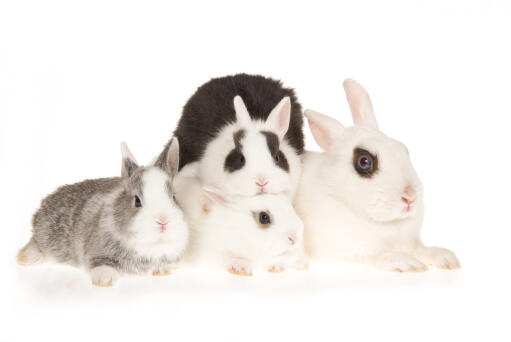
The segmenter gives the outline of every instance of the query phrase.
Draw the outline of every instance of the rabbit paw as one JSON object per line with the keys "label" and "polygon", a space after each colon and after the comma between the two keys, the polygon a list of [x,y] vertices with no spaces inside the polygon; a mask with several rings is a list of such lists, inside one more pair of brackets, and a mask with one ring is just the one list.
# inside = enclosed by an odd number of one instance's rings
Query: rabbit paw
{"label": "rabbit paw", "polygon": [[17,259],[18,264],[24,266],[29,266],[34,264],[43,259],[43,256],[41,252],[36,244],[32,239],[29,243],[18,252]]}
{"label": "rabbit paw", "polygon": [[309,270],[310,266],[309,265],[309,260],[307,256],[304,255],[297,259],[295,266],[297,270]]}
{"label": "rabbit paw", "polygon": [[243,260],[237,259],[232,259],[228,268],[228,272],[229,272],[236,275],[243,276],[252,276],[252,271],[250,266],[249,263]]}
{"label": "rabbit paw", "polygon": [[281,265],[275,265],[271,266],[268,270],[268,272],[273,273],[282,273],[284,271],[284,267]]}
{"label": "rabbit paw", "polygon": [[171,270],[168,268],[160,268],[158,269],[153,271],[152,274],[154,276],[167,276],[171,274]]}
{"label": "rabbit paw", "polygon": [[113,268],[109,266],[104,265],[96,267],[91,270],[91,278],[93,285],[103,287],[108,287],[113,285],[119,277],[119,272]]}
{"label": "rabbit paw", "polygon": [[440,269],[445,269],[449,270],[456,269],[460,268],[461,266],[455,254],[451,251],[447,249],[436,247],[422,247],[417,250],[414,255],[424,263],[433,266]]}
{"label": "rabbit paw", "polygon": [[423,272],[427,270],[427,266],[413,256],[403,253],[391,253],[384,253],[376,256],[374,261],[377,268],[388,271],[399,272]]}

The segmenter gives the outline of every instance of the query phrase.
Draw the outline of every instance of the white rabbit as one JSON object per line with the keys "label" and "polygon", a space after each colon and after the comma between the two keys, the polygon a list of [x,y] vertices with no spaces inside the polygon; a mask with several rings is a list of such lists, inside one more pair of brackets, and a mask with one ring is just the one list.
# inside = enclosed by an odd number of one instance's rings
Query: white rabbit
{"label": "white rabbit", "polygon": [[241,275],[252,275],[253,270],[266,270],[270,272],[280,272],[289,267],[304,269],[309,265],[303,249],[303,224],[291,204],[287,196],[283,194],[262,194],[250,197],[231,197],[211,187],[202,187],[196,177],[186,177],[186,167],[179,174],[175,182],[177,200],[184,212],[190,227],[190,244],[184,260],[198,267],[221,267],[234,274]]}
{"label": "white rabbit", "polygon": [[305,112],[313,136],[324,153],[306,152],[304,157],[302,175],[295,201],[296,210],[304,221],[305,229],[304,236],[306,249],[313,258],[369,263],[381,269],[392,271],[425,271],[428,265],[446,269],[460,268],[459,263],[454,253],[446,249],[425,246],[421,243],[420,234],[424,214],[423,187],[411,163],[407,147],[379,131],[369,96],[362,86],[352,80],[344,80],[344,86],[355,126],[345,127],[335,119],[313,111]]}

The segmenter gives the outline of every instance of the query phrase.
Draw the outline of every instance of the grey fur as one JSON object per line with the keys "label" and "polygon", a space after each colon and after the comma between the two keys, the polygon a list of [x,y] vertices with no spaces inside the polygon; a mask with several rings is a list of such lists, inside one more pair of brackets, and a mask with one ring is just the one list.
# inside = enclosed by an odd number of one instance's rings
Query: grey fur
{"label": "grey fur", "polygon": [[37,246],[44,256],[53,257],[57,261],[90,269],[103,265],[111,266],[120,272],[127,273],[147,272],[179,261],[179,256],[173,259],[163,256],[156,260],[139,255],[134,249],[127,246],[122,240],[130,237],[129,224],[138,211],[134,206],[134,195],[143,196],[142,176],[148,168],[139,167],[130,171],[131,176],[88,180],[74,184],[62,186],[42,201],[40,209],[33,215],[33,236],[32,240]]}

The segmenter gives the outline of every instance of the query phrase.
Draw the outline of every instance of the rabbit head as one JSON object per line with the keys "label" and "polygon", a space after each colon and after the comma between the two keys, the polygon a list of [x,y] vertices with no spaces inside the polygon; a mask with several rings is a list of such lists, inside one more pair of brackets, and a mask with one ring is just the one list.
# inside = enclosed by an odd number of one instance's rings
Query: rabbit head
{"label": "rabbit head", "polygon": [[299,166],[299,159],[295,152],[283,138],[288,130],[291,110],[291,103],[289,97],[284,97],[274,108],[265,121],[257,120],[252,120],[241,96],[236,96],[233,101],[236,115],[236,122],[224,126],[217,136],[207,147],[199,166],[199,176],[204,184],[223,190],[226,194],[235,195],[251,196],[267,193],[278,193],[289,190],[298,179],[292,174]]}
{"label": "rabbit head", "polygon": [[318,175],[326,184],[331,196],[341,201],[354,211],[377,222],[387,222],[407,218],[422,210],[423,200],[423,191],[422,184],[414,169],[407,149],[404,144],[383,134],[378,127],[369,95],[361,85],[350,79],[344,81],[344,87],[352,115],[354,126],[346,127],[336,120],[328,116],[309,110],[305,111],[305,115],[308,120],[311,131],[317,143],[325,152],[326,157]]}
{"label": "rabbit head", "polygon": [[178,170],[179,147],[178,140],[174,137],[166,155],[157,160],[153,165],[147,167],[139,166],[125,143],[121,143],[122,157],[122,181],[123,187],[114,204],[114,219],[118,228],[126,240],[137,249],[146,247],[155,253],[163,252],[156,247],[160,246],[167,252],[172,253],[174,246],[176,255],[182,253],[185,248],[188,238],[188,229],[181,210],[175,202],[173,184],[173,180]]}

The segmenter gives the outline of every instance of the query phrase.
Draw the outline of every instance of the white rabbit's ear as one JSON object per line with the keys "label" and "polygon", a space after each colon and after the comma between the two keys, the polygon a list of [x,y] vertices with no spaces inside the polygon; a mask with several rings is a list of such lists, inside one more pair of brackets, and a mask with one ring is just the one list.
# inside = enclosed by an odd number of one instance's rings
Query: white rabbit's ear
{"label": "white rabbit's ear", "polygon": [[223,206],[227,206],[230,201],[228,197],[218,189],[208,186],[203,186],[202,188],[203,192],[207,198],[211,201],[221,205]]}
{"label": "white rabbit's ear", "polygon": [[266,121],[266,124],[271,131],[275,132],[278,136],[281,141],[288,130],[290,121],[291,109],[291,102],[289,96],[286,96],[273,108]]}
{"label": "white rabbit's ear", "polygon": [[329,150],[336,138],[338,138],[342,133],[344,127],[341,123],[334,119],[326,115],[310,110],[305,110],[304,115],[308,120],[310,129],[313,136],[315,140],[318,144],[324,151]]}
{"label": "white rabbit's ear", "polygon": [[125,142],[121,142],[122,163],[122,167],[121,172],[122,177],[130,177],[138,166],[137,162]]}
{"label": "white rabbit's ear", "polygon": [[236,120],[239,126],[244,126],[248,125],[251,121],[250,115],[241,96],[237,95],[238,96],[235,96],[233,101],[235,110]]}
{"label": "white rabbit's ear", "polygon": [[371,100],[368,93],[359,83],[351,79],[346,79],[343,83],[343,85],[352,115],[353,120],[355,125],[369,127],[378,130],[378,125],[375,117]]}

